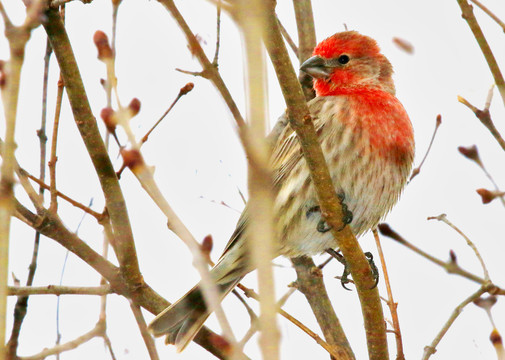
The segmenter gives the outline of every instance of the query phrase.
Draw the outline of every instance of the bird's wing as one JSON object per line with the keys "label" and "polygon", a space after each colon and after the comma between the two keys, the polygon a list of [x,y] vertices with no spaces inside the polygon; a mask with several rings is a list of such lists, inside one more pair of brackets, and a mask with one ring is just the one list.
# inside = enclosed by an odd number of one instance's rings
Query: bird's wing
{"label": "bird's wing", "polygon": [[[303,155],[297,136],[293,129],[288,124],[280,134],[273,148],[272,153],[271,164],[273,172],[273,178],[274,192],[278,189],[283,182],[289,175],[294,167],[301,159]],[[314,127],[318,135],[324,126],[318,115],[325,103],[329,100],[328,97],[318,97],[311,100],[308,104],[310,112],[313,117]],[[224,251],[221,256],[222,258],[241,236],[245,229],[248,221],[248,207],[246,205],[239,219],[235,230],[226,246]]]}
{"label": "bird's wing", "polygon": [[[303,153],[295,132],[290,126],[286,126],[277,143],[273,150],[272,155],[273,182],[274,188],[278,188],[289,175],[296,164],[300,161],[303,156]],[[313,118],[314,127],[318,135],[324,126],[324,124],[318,116],[324,104],[328,101],[328,97],[317,97],[310,101],[308,105],[311,114]]]}

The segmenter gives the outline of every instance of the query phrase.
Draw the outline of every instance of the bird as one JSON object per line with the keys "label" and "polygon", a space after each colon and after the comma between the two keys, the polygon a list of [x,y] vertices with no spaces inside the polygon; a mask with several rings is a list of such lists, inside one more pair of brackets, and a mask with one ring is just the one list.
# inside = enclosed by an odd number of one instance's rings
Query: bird
{"label": "bird", "polygon": [[[312,77],[316,95],[308,104],[315,128],[336,192],[350,215],[346,220],[355,236],[360,236],[377,225],[398,201],[412,168],[415,149],[413,128],[406,111],[395,95],[392,65],[382,53],[376,41],[370,37],[353,30],[336,33],[320,42],[313,50],[313,56],[301,64],[300,69]],[[286,126],[273,147],[270,163],[273,172],[274,212],[276,223],[274,244],[275,256],[296,257],[304,255],[312,256],[337,247],[337,243],[323,217],[319,207],[315,190],[296,134],[290,126]],[[166,335],[166,342],[175,345],[180,352],[191,342],[210,314],[200,288],[197,284],[180,299],[164,310],[150,323],[149,329],[154,336]],[[221,301],[245,275],[255,269],[247,252],[248,210],[246,205],[234,231],[219,260],[209,273],[217,286]]]}

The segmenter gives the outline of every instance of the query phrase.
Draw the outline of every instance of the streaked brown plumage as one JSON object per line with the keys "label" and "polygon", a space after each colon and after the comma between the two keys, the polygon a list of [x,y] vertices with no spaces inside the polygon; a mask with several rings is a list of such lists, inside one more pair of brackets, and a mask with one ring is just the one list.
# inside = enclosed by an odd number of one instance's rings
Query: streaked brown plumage
{"label": "streaked brown plumage", "polygon": [[[354,216],[350,226],[355,235],[359,236],[376,225],[390,210],[397,201],[410,173],[414,154],[414,143],[412,127],[405,111],[396,97],[392,77],[392,68],[388,60],[382,55],[375,41],[354,31],[349,31],[336,34],[320,43],[314,50],[314,56],[302,65],[302,69],[315,78],[314,85],[317,96],[308,103],[336,191],[345,197],[345,203]],[[318,226],[322,219],[317,207],[317,198],[295,133],[287,125],[274,147],[272,158],[272,166],[274,173],[275,209],[277,228],[277,254],[290,257],[319,254],[337,245],[330,231],[321,232]],[[150,325],[150,329],[155,336],[167,334],[167,342],[175,344],[180,351],[191,341],[209,315],[198,285],[177,302],[157,316]],[[247,259],[247,206],[223,254],[211,273],[224,298],[244,275],[253,270]]]}

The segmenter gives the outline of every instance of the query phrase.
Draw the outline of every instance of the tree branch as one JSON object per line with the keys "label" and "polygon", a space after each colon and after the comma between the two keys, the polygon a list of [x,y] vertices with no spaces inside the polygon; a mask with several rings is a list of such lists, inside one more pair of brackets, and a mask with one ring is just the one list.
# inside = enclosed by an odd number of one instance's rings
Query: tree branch
{"label": "tree branch", "polygon": [[64,26],[57,10],[49,8],[45,13],[47,21],[43,24],[57,59],[76,123],[96,171],[105,197],[106,205],[114,232],[115,240],[112,244],[120,264],[120,268],[127,280],[127,284],[133,288],[143,285],[143,279],[140,273],[133,237],[125,203],[119,183],[106,149],[101,137],[87,98],[77,64]]}
{"label": "tree branch", "polygon": [[302,148],[318,198],[322,213],[330,227],[349,266],[350,271],[356,285],[363,313],[370,359],[388,359],[388,354],[385,323],[377,287],[373,288],[374,281],[367,261],[355,237],[347,226],[340,232],[335,229],[342,229],[343,212],[334,188],[312,121],[303,93],[292,66],[279,30],[273,1],[265,0],[268,5],[268,10],[266,15],[265,43],[276,72],[287,106],[287,111],[291,126],[296,132]]}
{"label": "tree branch", "polygon": [[474,15],[472,5],[468,4],[467,0],[457,0],[462,12],[462,16],[466,21],[479,45],[493,76],[495,83],[498,88],[504,104],[505,106],[505,81],[497,62],[487,41]]}
{"label": "tree branch", "polygon": [[322,272],[314,263],[312,259],[308,257],[291,258],[297,273],[297,287],[304,295],[309,303],[326,340],[333,347],[333,354],[338,355],[335,359],[356,359],[354,354],[338,318],[332,306],[322,279]]}

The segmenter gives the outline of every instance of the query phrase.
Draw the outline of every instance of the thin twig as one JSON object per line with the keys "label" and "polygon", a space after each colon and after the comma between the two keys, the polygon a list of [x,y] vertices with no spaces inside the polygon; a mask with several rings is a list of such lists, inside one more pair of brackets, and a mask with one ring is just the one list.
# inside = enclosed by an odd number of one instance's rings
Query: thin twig
{"label": "thin twig", "polygon": [[[60,304],[62,300],[62,297],[57,297],[56,306],[56,339],[55,346],[59,346],[62,336],[60,330],[60,308],[61,310]],[[64,274],[65,274],[66,266],[70,252],[67,248],[63,262],[60,274],[59,286],[62,286]],[[81,225],[87,215],[84,211],[74,233],[77,235]],[[60,355],[58,352],[55,359],[60,360]],[[91,199],[89,206],[92,206],[93,199]],[[105,327],[105,317],[103,320],[104,324],[104,329]],[[49,208],[48,212],[52,212]],[[104,331],[105,334],[105,329]]]}
{"label": "thin twig", "polygon": [[153,337],[149,334],[146,323],[141,311],[140,307],[136,305],[130,301],[130,305],[141,334],[149,354],[151,360],[159,360],[159,356],[156,349],[155,343]]}
{"label": "thin twig", "polygon": [[[103,226],[103,235],[104,233],[102,248],[102,257],[107,260],[108,259],[109,249],[110,242],[114,240],[112,229],[109,218],[106,215],[101,222]],[[105,294],[100,297],[100,306],[99,321],[107,322],[106,321],[107,295]],[[110,339],[105,331],[102,337],[104,341],[106,346],[109,350],[110,355],[112,360],[116,360],[116,357],[114,353]],[[103,276],[101,276],[100,281],[100,286],[107,286],[107,279]],[[104,214],[107,214],[105,210],[104,209]]]}
{"label": "thin twig", "polygon": [[114,292],[109,285],[103,285],[96,287],[67,286],[54,285],[49,285],[45,286],[28,286],[22,287],[12,286],[8,287],[8,296],[20,296],[43,295],[58,295],[56,296],[65,295],[105,295],[114,293]]}
{"label": "thin twig", "polygon": [[432,354],[436,353],[436,347],[440,342],[451,326],[462,311],[464,307],[478,298],[483,294],[488,291],[488,287],[485,283],[476,292],[467,298],[456,307],[451,315],[440,331],[430,345],[425,347],[423,356],[421,360],[428,360]]}
{"label": "thin twig", "polygon": [[387,293],[388,295],[387,304],[390,310],[395,337],[396,343],[397,353],[396,360],[404,360],[405,356],[403,350],[402,338],[397,310],[398,303],[394,301],[385,259],[377,229],[373,229],[373,233],[381,262],[385,284],[386,284]]}
{"label": "thin twig", "polygon": [[214,57],[212,63],[213,66],[218,67],[218,60],[220,45],[221,22],[221,16],[222,0],[219,0],[217,6],[216,5],[217,10],[216,21],[216,39],[215,52]]}
{"label": "thin twig", "polygon": [[[154,314],[158,314],[171,304],[158,294],[146,283],[132,290],[131,286],[121,274],[120,269],[101,256],[96,252],[73,232],[69,230],[61,223],[61,219],[46,211],[41,213],[40,216],[34,214],[18,202],[16,202],[16,211],[15,216],[37,230],[43,235],[54,240],[73,253],[94,269],[108,281],[114,291],[124,296],[131,298],[139,305]],[[219,335],[204,327],[199,332],[195,338],[195,342],[220,359],[226,359],[228,354],[229,349]]]}
{"label": "thin twig", "polygon": [[504,32],[505,32],[505,23],[502,21],[492,12],[478,0],[469,0],[472,2],[476,5],[489,16],[501,27]]}
{"label": "thin twig", "polygon": [[[47,39],[44,60],[43,86],[42,101],[41,126],[37,133],[39,140],[39,147],[40,151],[39,160],[39,178],[42,182],[45,179],[46,149],[47,138],[46,133],[47,106],[48,77],[49,71],[50,56],[53,51]],[[10,337],[7,345],[8,351],[7,359],[17,357],[18,341],[22,324],[27,313],[28,307],[28,295],[24,296],[19,296],[16,302],[14,313],[14,319]],[[40,233],[35,231],[35,236],[31,262],[29,266],[29,271],[26,282],[26,286],[32,286],[37,266],[37,262],[40,239]],[[45,189],[39,186],[39,194],[42,198]]]}
{"label": "thin twig", "polygon": [[491,174],[486,168],[484,164],[479,155],[477,146],[475,145],[469,147],[464,147],[462,146],[458,147],[458,151],[465,157],[470,160],[476,163],[493,185],[495,189],[495,194],[483,194],[481,191],[477,190],[477,193],[482,196],[484,202],[486,196],[493,196],[488,200],[490,201],[494,199],[497,195],[501,201],[503,206],[505,207],[505,201],[504,196],[501,191]]}
{"label": "thin twig", "polygon": [[13,26],[0,0],[0,14],[4,20],[5,34],[9,44],[10,58],[4,69],[5,77],[1,86],[2,99],[4,107],[5,123],[5,141],[2,147],[2,164],[0,170],[0,359],[4,359],[7,354],[5,343],[7,293],[10,223],[15,208],[14,187],[14,173],[16,165],[14,153],[16,147],[15,140],[15,132],[21,72],[24,61],[25,48],[32,30],[39,25],[39,16],[45,3],[39,0],[33,2],[28,6],[25,19],[21,26]]}
{"label": "thin twig", "polygon": [[474,15],[472,6],[465,0],[457,0],[462,12],[462,16],[468,24],[475,38],[479,45],[489,67],[495,81],[495,83],[498,88],[504,104],[505,104],[505,81],[497,62],[487,41]]}
{"label": "thin twig", "polygon": [[438,130],[442,122],[442,118],[440,114],[436,116],[436,122],[434,131],[428,147],[424,156],[418,167],[415,168],[412,172],[409,182],[420,173],[421,168],[425,161],[431,149]]}
{"label": "thin twig", "polygon": [[194,54],[199,61],[207,78],[215,85],[233,116],[239,128],[244,126],[245,122],[237,106],[219,73],[218,69],[212,64],[206,56],[201,46],[181,14],[178,10],[173,0],[158,0],[172,15],[185,35],[191,50],[192,54]]}
{"label": "thin twig", "polygon": [[[440,260],[418,248],[414,245],[408,241],[395,231],[391,229],[389,225],[385,223],[378,224],[378,228],[381,234],[390,238],[405,246],[411,250],[422,256],[428,260],[436,264],[445,269],[448,273],[452,274],[456,274],[482,285],[486,283],[486,280],[463,269],[454,261],[450,261],[446,262]],[[494,288],[492,293],[495,294],[505,295],[505,290],[493,284]]]}
{"label": "thin twig", "polygon": [[189,83],[180,89],[180,90],[178,94],[172,103],[159,119],[157,121],[145,135],[141,138],[139,146],[141,146],[147,141],[149,136],[171,110],[179,100],[181,97],[185,95],[193,89],[193,83]]}
{"label": "thin twig", "polygon": [[175,212],[161,192],[159,187],[154,178],[152,171],[145,163],[140,153],[132,151],[136,157],[136,161],[129,164],[130,169],[144,189],[165,216],[167,221],[167,227],[183,241],[190,251],[193,257],[193,264],[201,277],[200,285],[208,306],[216,315],[224,335],[232,346],[236,343],[231,327],[227,319],[220,303],[219,292],[216,285],[211,278],[207,264],[206,258],[203,254],[200,246],[192,234]]}
{"label": "thin twig", "polygon": [[[59,79],[57,83],[57,92],[53,126],[52,135],[51,148],[50,159],[48,164],[50,177],[50,205],[49,210],[53,212],[53,213],[57,213],[57,205],[56,173],[57,151],[57,146],[59,125],[61,110],[64,88],[64,82],[60,72]],[[65,6],[63,5],[60,9],[60,14],[63,24],[65,21]]]}
{"label": "thin twig", "polygon": [[[316,45],[316,40],[315,27],[312,6],[312,1],[308,0],[293,0],[297,27],[299,47],[297,52],[299,63],[301,64],[311,56],[314,48]],[[307,101],[315,97],[315,92],[312,87],[313,81],[311,77],[303,71],[299,71],[299,77],[305,97]]]}
{"label": "thin twig", "polygon": [[489,111],[489,106],[481,110],[469,103],[469,101],[462,97],[458,95],[458,101],[469,108],[481,122],[490,132],[504,151],[505,151],[505,141],[494,124]]}
{"label": "thin twig", "polygon": [[142,286],[143,279],[140,273],[133,237],[124,199],[118,181],[117,177],[99,132],[94,115],[91,110],[73,52],[65,29],[58,12],[52,9],[47,9],[45,13],[47,20],[43,24],[57,58],[63,79],[66,85],[67,93],[76,123],[98,176],[105,197],[105,201],[112,225],[115,238],[113,246],[124,276],[132,288]]}
{"label": "thin twig", "polygon": [[56,153],[57,145],[57,141],[62,101],[63,95],[64,85],[60,74],[60,78],[58,82],[58,87],[55,112],[52,135],[51,150],[51,154],[48,166],[49,166],[50,180],[50,186],[51,200],[50,211],[57,212],[57,200],[56,177],[56,167],[57,157]]}
{"label": "thin twig", "polygon": [[291,37],[288,32],[282,24],[279,18],[277,17],[279,28],[284,38],[290,47],[293,52],[298,56],[299,52],[297,45],[295,43]]}
{"label": "thin twig", "polygon": [[[72,199],[59,191],[55,193],[60,197],[68,202],[74,206],[82,210],[90,215],[94,217],[99,221],[103,219],[103,215],[93,210],[89,207]],[[20,172],[27,177],[39,185],[42,189],[50,189],[50,186],[46,184],[37,178],[27,172],[24,169],[20,168]]]}
{"label": "thin twig", "polygon": [[[281,308],[287,299],[288,295],[292,294],[296,289],[292,288],[288,292],[277,304],[277,312],[286,319],[292,323],[304,332],[318,343],[322,347],[332,356],[336,359],[345,359],[347,358],[338,347],[331,345],[325,341],[318,335],[294,317],[287,312]],[[259,301],[259,295],[251,289],[246,287],[241,284],[238,284],[237,287],[241,289],[248,298],[252,298]],[[254,330],[250,331],[253,332]]]}
{"label": "thin twig", "polygon": [[104,325],[100,322],[95,325],[95,327],[86,333],[68,342],[55,346],[51,348],[47,348],[43,350],[39,353],[31,356],[21,357],[17,358],[20,360],[42,360],[52,355],[56,355],[67,351],[72,350],[83,344],[96,337],[102,337],[105,330]]}
{"label": "thin twig", "polygon": [[483,269],[484,274],[484,278],[485,282],[490,281],[489,273],[486,266],[480,253],[473,242],[457,227],[448,220],[446,214],[441,214],[441,215],[433,217],[428,217],[428,220],[436,220],[441,221],[445,223],[455,230],[457,232],[465,239],[468,245],[474,252],[479,261],[480,262]]}

